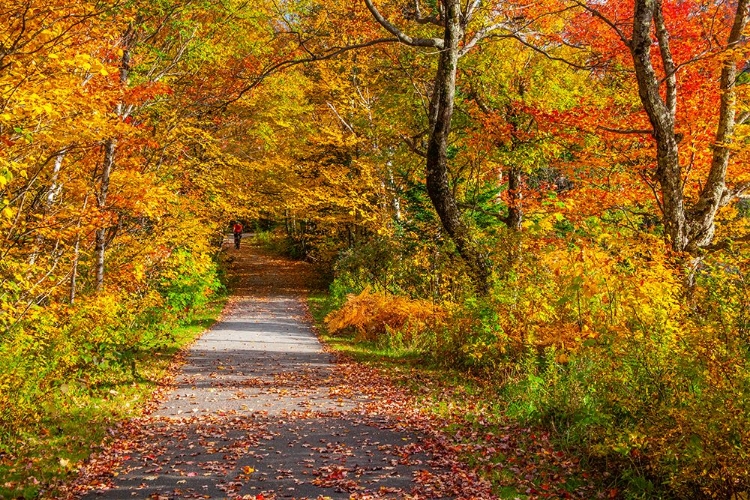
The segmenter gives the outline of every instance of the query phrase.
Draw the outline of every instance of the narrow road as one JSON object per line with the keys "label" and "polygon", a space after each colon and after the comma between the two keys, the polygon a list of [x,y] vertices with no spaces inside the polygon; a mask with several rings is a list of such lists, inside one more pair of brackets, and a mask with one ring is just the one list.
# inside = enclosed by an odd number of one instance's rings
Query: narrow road
{"label": "narrow road", "polygon": [[92,488],[83,499],[178,498],[332,498],[486,498],[491,495],[477,481],[426,443],[424,433],[387,409],[393,398],[388,391],[369,383],[364,368],[349,364],[335,364],[312,332],[303,297],[314,276],[307,265],[268,255],[245,237],[241,251],[228,248],[233,295],[222,319],[192,346],[170,392],[152,414],[124,425],[111,448],[96,460],[100,468],[84,479]]}

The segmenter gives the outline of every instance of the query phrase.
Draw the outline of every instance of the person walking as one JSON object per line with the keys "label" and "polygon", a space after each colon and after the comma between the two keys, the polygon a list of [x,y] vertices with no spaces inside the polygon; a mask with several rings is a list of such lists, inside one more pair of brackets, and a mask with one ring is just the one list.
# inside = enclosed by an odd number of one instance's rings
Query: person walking
{"label": "person walking", "polygon": [[236,249],[240,249],[240,243],[242,236],[243,231],[243,227],[241,223],[239,221],[235,221],[235,223],[233,226],[234,244]]}

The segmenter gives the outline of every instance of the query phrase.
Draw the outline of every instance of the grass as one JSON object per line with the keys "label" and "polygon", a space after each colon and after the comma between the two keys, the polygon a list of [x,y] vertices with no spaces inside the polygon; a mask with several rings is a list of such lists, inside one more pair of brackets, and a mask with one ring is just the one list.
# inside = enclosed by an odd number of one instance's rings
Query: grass
{"label": "grass", "polygon": [[109,370],[89,377],[62,381],[58,389],[44,407],[44,417],[39,425],[21,432],[19,442],[11,455],[0,455],[0,498],[21,498],[54,497],[54,485],[72,475],[81,463],[105,441],[109,430],[119,422],[141,415],[161,382],[168,373],[169,367],[176,353],[191,343],[207,328],[215,322],[226,302],[226,297],[220,297],[195,313],[190,322],[172,329],[169,343],[157,350],[139,352],[136,356],[137,377],[132,377],[128,370]]}

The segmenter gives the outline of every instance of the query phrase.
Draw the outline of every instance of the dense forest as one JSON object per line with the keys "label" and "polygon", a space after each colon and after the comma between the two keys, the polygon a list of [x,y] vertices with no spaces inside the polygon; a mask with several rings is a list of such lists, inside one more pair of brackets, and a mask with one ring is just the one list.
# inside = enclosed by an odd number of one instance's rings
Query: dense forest
{"label": "dense forest", "polygon": [[750,0],[253,0],[3,0],[0,10],[0,470],[18,475],[17,458],[49,432],[49,417],[76,408],[78,397],[112,390],[105,382],[138,379],[138,353],[171,343],[173,329],[222,291],[219,249],[230,222],[238,220],[298,258],[311,261],[330,284],[328,328],[386,348],[409,349],[435,365],[495,384],[508,417],[553,429],[577,452],[621,472],[646,499],[650,487],[676,498],[742,498],[750,488],[750,144]]}

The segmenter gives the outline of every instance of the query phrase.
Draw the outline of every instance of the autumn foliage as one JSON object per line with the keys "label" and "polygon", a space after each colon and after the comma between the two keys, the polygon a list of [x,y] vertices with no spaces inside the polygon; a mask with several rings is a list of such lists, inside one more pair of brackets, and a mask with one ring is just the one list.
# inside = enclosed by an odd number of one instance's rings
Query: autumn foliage
{"label": "autumn foliage", "polygon": [[[48,433],[43,423],[56,405],[138,377],[138,353],[166,345],[171,325],[183,323],[221,287],[217,255],[227,222],[239,217],[293,255],[311,261],[329,280],[335,310],[327,321],[332,333],[352,333],[369,345],[413,349],[423,360],[495,383],[510,417],[550,428],[579,453],[613,470],[632,498],[658,495],[729,498],[750,490],[747,461],[750,444],[750,205],[750,102],[748,70],[748,2],[539,0],[534,2],[381,1],[355,2],[121,2],[8,0],[0,8],[0,454],[6,461],[23,453],[25,437]],[[455,65],[446,59],[447,19],[452,22]]]}
{"label": "autumn foliage", "polygon": [[375,341],[395,332],[402,336],[406,344],[424,334],[426,330],[439,328],[443,324],[445,313],[440,306],[424,300],[411,300],[405,297],[391,296],[382,293],[374,292],[367,288],[359,294],[349,296],[346,302],[341,308],[327,316],[325,321],[328,331],[334,334],[352,329],[361,340]]}

